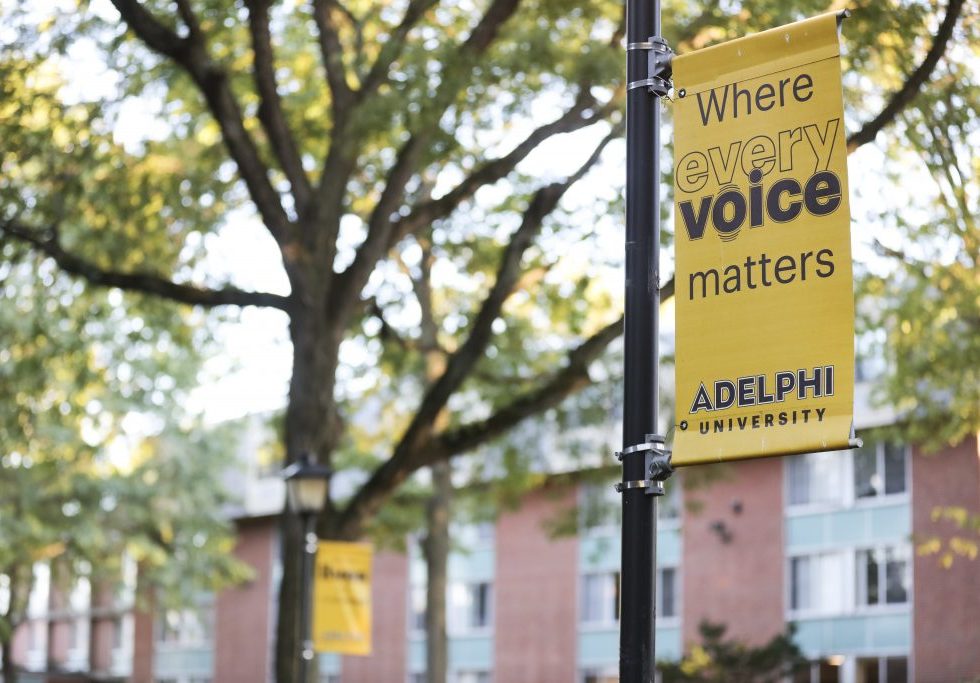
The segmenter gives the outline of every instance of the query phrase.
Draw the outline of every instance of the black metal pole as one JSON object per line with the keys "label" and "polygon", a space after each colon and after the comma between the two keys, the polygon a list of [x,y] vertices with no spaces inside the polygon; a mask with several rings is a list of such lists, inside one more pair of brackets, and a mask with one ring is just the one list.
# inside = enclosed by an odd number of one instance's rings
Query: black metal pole
{"label": "black metal pole", "polygon": [[[628,89],[626,142],[627,146],[624,368],[623,483],[650,479],[644,451],[624,452],[630,447],[647,442],[647,435],[657,433],[659,264],[660,101],[646,87]],[[656,496],[648,494],[647,488],[623,488],[620,613],[620,680],[624,683],[647,683],[654,681],[655,665],[656,528]],[[648,51],[630,47],[660,36],[660,0],[626,0],[627,30],[627,83],[636,83],[648,78]]]}
{"label": "black metal pole", "polygon": [[298,678],[299,683],[309,683],[311,666],[314,659],[314,652],[312,640],[312,590],[313,570],[317,546],[317,537],[315,531],[315,514],[302,513],[303,527],[303,558],[301,572],[302,595],[300,608],[301,636],[299,657]]}

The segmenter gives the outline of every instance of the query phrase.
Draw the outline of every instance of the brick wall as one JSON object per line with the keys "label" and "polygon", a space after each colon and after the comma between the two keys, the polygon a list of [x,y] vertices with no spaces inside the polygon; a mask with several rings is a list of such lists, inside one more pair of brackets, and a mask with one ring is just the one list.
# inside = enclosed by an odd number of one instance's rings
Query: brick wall
{"label": "brick wall", "polygon": [[[937,555],[916,556],[914,563],[914,617],[913,654],[914,680],[920,683],[948,683],[980,677],[980,559],[955,558],[951,567],[943,568]],[[980,514],[980,457],[977,439],[971,438],[957,446],[929,456],[916,453],[913,458],[912,513],[913,537],[917,544],[931,538],[938,538],[944,542],[954,535],[966,535],[949,522],[933,522],[931,516],[936,506],[959,506],[967,508],[973,515]]]}
{"label": "brick wall", "polygon": [[703,619],[727,624],[729,636],[754,644],[765,642],[784,629],[783,514],[782,460],[778,459],[764,459],[715,466],[715,473],[721,479],[707,485],[691,486],[685,481],[685,502],[698,501],[699,510],[684,512],[682,576],[682,624],[685,649],[700,641],[698,626]]}
{"label": "brick wall", "polygon": [[111,668],[113,643],[115,632],[115,622],[113,618],[94,618],[91,623],[89,650],[90,670],[94,672],[105,672]]}
{"label": "brick wall", "polygon": [[272,583],[278,525],[277,518],[258,518],[236,521],[237,539],[234,556],[249,566],[254,574],[250,580],[218,594],[215,605],[215,681],[266,681],[270,670],[270,650]]}
{"label": "brick wall", "polygon": [[399,683],[407,679],[407,646],[406,641],[408,592],[408,560],[404,554],[382,551],[375,554],[373,561],[372,584],[372,655],[368,657],[344,656],[342,662],[342,678],[344,683],[377,683],[390,681]]}
{"label": "brick wall", "polygon": [[153,683],[154,629],[153,600],[147,586],[138,579],[137,586],[137,595],[142,596],[137,599],[143,601],[140,605],[141,609],[134,610],[133,662],[132,667],[132,683]]}
{"label": "brick wall", "polygon": [[537,683],[567,683],[576,679],[577,588],[578,542],[574,537],[550,538],[543,525],[562,510],[575,505],[575,489],[570,487],[560,491],[537,492],[526,498],[519,510],[501,515],[496,530],[494,665],[494,681],[533,681]]}

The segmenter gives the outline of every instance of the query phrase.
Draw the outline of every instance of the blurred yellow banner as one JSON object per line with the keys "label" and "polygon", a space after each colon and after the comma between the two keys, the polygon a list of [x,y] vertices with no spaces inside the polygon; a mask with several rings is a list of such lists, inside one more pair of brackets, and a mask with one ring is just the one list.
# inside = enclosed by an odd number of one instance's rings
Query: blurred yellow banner
{"label": "blurred yellow banner", "polygon": [[356,655],[367,655],[371,653],[371,596],[372,548],[369,544],[334,542],[320,542],[316,557],[313,592],[313,636],[314,650],[320,652],[333,652]]}
{"label": "blurred yellow banner", "polygon": [[852,279],[850,225],[837,14],[828,14],[677,57],[673,59],[675,148],[676,332],[676,418],[672,461],[675,466],[847,448],[852,427],[854,367]]}

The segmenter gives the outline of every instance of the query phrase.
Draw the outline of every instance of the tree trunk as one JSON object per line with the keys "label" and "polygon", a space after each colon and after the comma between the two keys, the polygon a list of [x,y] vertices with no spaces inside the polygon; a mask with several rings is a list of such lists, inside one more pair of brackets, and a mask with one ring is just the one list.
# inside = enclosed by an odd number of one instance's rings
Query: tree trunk
{"label": "tree trunk", "polygon": [[16,683],[16,667],[13,661],[13,633],[11,632],[9,636],[0,641],[0,656],[2,656],[3,662],[2,667],[4,683]]}
{"label": "tree trunk", "polygon": [[[336,411],[333,392],[340,336],[337,323],[325,319],[322,299],[318,297],[300,311],[293,314],[290,329],[293,352],[293,367],[286,418],[286,462],[294,462],[303,452],[309,452],[321,464],[329,465],[333,451],[340,436],[341,426]],[[281,520],[281,555],[282,569],[277,616],[275,655],[275,670],[277,683],[309,683],[298,681],[298,665],[302,639],[299,607],[303,592],[301,575],[304,547],[302,524],[298,517],[287,510]],[[333,515],[332,503],[328,499],[323,521],[329,522]],[[316,666],[312,666],[310,680],[316,680]]]}
{"label": "tree trunk", "polygon": [[448,670],[448,646],[446,616],[447,572],[450,543],[449,524],[452,487],[451,480],[451,465],[447,462],[432,466],[433,494],[427,506],[427,533],[424,543],[424,551],[427,568],[426,651],[427,683],[446,683]]}

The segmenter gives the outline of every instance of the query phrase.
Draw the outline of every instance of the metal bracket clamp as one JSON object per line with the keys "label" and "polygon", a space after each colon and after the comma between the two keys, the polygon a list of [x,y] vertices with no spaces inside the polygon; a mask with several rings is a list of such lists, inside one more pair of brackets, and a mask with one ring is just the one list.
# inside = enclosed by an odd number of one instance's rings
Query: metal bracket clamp
{"label": "metal bracket clamp", "polygon": [[666,437],[656,434],[646,434],[646,442],[628,447],[616,453],[616,457],[621,461],[625,455],[640,452],[644,452],[644,464],[648,479],[620,482],[615,485],[617,492],[621,493],[627,490],[640,488],[645,489],[646,495],[663,496],[664,492],[663,482],[672,475],[673,469],[670,463],[672,452],[664,447]]}
{"label": "metal bracket clamp", "polygon": [[664,39],[658,36],[652,36],[646,42],[628,43],[626,51],[643,50],[648,52],[648,59],[647,78],[627,83],[627,89],[632,90],[637,88],[646,87],[649,93],[662,97],[667,95],[671,86],[670,80],[672,73],[671,61],[674,53]]}

